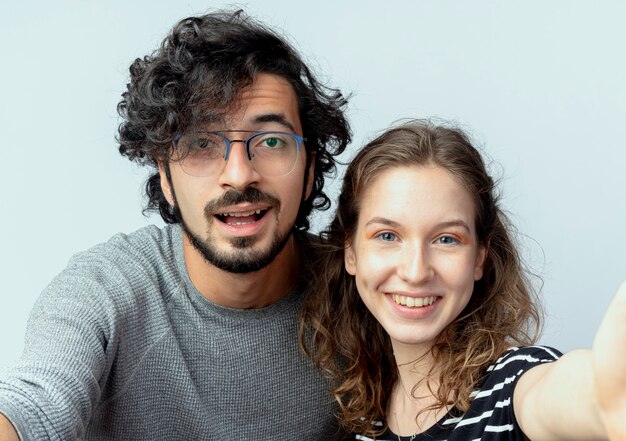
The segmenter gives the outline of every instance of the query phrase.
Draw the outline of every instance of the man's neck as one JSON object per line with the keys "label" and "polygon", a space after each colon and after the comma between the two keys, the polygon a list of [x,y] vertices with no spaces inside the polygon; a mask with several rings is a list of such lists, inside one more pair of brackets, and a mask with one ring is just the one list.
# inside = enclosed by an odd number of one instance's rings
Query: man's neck
{"label": "man's neck", "polygon": [[269,265],[259,271],[248,273],[232,273],[222,270],[207,262],[202,255],[190,242],[186,234],[183,234],[183,247],[186,266],[190,279],[198,291],[208,300],[221,306],[240,309],[261,308],[276,302],[287,295],[295,286],[299,279],[300,267],[300,261],[297,242],[292,234],[283,249]]}

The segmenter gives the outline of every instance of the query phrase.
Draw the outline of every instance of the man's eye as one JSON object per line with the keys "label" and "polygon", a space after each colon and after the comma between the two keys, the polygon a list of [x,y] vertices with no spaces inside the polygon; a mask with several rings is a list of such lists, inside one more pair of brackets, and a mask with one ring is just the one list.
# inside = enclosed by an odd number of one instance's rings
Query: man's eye
{"label": "man's eye", "polygon": [[264,147],[271,148],[269,149],[274,149],[282,147],[285,143],[282,139],[275,137],[269,137],[262,140],[264,141],[260,144]]}
{"label": "man's eye", "polygon": [[187,148],[190,150],[202,150],[211,148],[215,148],[215,143],[210,141],[208,138],[194,138],[187,143]]}

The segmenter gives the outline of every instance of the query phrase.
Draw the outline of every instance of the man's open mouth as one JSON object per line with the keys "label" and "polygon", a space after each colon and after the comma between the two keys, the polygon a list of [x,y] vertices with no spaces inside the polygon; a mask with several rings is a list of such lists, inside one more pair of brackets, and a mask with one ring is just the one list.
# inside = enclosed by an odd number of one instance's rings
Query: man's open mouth
{"label": "man's open mouth", "polygon": [[264,209],[260,209],[243,212],[221,213],[216,214],[215,216],[219,221],[224,223],[228,225],[238,226],[239,225],[247,225],[257,221],[261,219],[267,213],[269,209],[268,208]]}

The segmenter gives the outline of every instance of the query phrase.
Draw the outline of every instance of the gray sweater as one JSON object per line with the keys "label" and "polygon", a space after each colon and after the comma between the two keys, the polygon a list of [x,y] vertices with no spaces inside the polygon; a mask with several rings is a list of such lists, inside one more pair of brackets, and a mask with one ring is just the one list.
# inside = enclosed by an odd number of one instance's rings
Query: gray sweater
{"label": "gray sweater", "polygon": [[37,301],[28,324],[23,356],[11,370],[0,375],[0,411],[12,421],[22,440],[262,440],[271,439],[308,440],[333,439],[338,430],[332,413],[336,410],[325,382],[301,353],[297,341],[297,315],[304,294],[297,290],[274,304],[262,309],[240,310],[221,307],[206,300],[194,287],[187,274],[182,251],[182,230],[178,225],[162,228],[148,227],[129,235],[117,235],[110,240],[72,258],[66,270],[56,277]]}

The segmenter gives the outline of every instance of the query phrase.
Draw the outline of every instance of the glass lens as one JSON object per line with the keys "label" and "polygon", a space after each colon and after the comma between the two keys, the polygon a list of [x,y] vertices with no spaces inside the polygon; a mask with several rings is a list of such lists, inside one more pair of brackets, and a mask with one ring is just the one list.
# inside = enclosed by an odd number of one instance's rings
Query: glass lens
{"label": "glass lens", "polygon": [[281,132],[262,132],[250,138],[249,143],[249,147],[252,164],[257,172],[266,176],[281,176],[287,174],[293,169],[298,157],[298,140],[293,134]]}
{"label": "glass lens", "polygon": [[216,133],[189,133],[180,137],[176,145],[179,159],[181,166],[185,172],[193,176],[208,176],[212,174],[213,170],[222,164],[226,149],[227,142],[225,138]]}

